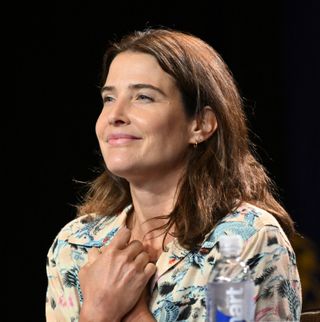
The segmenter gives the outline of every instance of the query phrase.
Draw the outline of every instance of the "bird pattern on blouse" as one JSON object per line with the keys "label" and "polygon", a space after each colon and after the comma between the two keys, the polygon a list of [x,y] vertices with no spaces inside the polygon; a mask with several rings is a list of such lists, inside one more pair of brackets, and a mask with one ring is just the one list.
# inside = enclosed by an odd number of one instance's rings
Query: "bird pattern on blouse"
{"label": "bird pattern on blouse", "polygon": [[[151,300],[149,307],[155,319],[162,322],[187,321],[206,321],[206,286],[210,274],[217,259],[221,257],[218,246],[220,236],[225,235],[240,235],[244,242],[244,250],[240,258],[250,266],[255,285],[255,298],[256,304],[255,321],[299,321],[302,303],[301,296],[301,288],[295,255],[291,245],[275,217],[263,210],[246,202],[236,210],[222,218],[213,230],[207,234],[200,248],[192,250],[185,249],[178,244],[177,240],[173,240],[159,258],[156,264],[157,270],[150,283]],[[109,217],[102,217],[95,214],[77,218],[66,224],[57,235],[49,250],[47,260],[47,268],[48,284],[46,298],[46,315],[47,321],[78,321],[80,309],[83,299],[78,277],[79,270],[87,262],[87,251],[92,247],[107,246],[118,231],[121,226],[125,225],[129,206],[118,215]]]}

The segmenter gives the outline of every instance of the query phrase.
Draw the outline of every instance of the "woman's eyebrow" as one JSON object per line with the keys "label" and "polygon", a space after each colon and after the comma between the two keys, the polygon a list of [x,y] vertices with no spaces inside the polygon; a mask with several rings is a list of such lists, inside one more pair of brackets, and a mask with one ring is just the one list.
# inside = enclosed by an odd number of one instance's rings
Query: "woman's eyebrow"
{"label": "woman's eyebrow", "polygon": [[106,91],[109,91],[110,92],[114,90],[116,88],[113,86],[103,86],[100,91],[101,95]]}
{"label": "woman's eyebrow", "polygon": [[150,84],[140,83],[136,84],[129,85],[129,88],[136,89],[143,89],[145,88],[154,90],[165,96],[167,95],[160,89],[160,88]]}
{"label": "woman's eyebrow", "polygon": [[[128,86],[130,90],[131,89],[143,89],[145,88],[154,90],[165,96],[167,95],[160,89],[160,88],[150,84],[140,83],[136,83],[138,84],[131,84]],[[101,94],[106,91],[110,92],[115,90],[115,86],[104,86],[101,90]]]}

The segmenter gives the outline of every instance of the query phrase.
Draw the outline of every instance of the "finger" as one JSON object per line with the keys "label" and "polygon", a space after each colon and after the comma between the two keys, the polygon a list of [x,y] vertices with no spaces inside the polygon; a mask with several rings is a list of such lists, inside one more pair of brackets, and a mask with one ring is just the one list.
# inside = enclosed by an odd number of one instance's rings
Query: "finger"
{"label": "finger", "polygon": [[124,226],[120,228],[118,232],[111,241],[109,246],[114,247],[118,249],[125,249],[127,246],[131,236],[131,230],[130,230],[126,227]]}
{"label": "finger", "polygon": [[123,251],[127,256],[129,260],[134,260],[136,257],[138,255],[142,252],[144,251],[144,247],[142,243],[141,242],[137,240],[132,240],[128,245]]}
{"label": "finger", "polygon": [[156,265],[150,262],[146,265],[146,266],[144,270],[145,275],[146,275],[148,281],[152,276],[153,275],[154,275],[157,269]]}
{"label": "finger", "polygon": [[145,252],[140,252],[136,257],[134,261],[138,270],[144,270],[145,266],[148,264],[149,260],[149,255]]}

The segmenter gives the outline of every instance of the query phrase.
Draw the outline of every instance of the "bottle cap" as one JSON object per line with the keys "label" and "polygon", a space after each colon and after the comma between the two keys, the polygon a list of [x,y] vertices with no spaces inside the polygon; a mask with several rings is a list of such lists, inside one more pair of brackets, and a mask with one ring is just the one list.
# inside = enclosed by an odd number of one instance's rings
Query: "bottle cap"
{"label": "bottle cap", "polygon": [[238,235],[224,235],[220,237],[219,242],[219,249],[222,255],[225,256],[239,256],[241,253],[243,246],[243,239]]}

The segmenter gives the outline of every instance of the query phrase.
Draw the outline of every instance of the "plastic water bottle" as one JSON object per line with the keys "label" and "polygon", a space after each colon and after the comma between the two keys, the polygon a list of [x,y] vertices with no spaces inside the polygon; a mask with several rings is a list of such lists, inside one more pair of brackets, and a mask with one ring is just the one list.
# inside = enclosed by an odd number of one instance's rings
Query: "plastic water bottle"
{"label": "plastic water bottle", "polygon": [[243,241],[241,237],[236,234],[231,236],[223,236],[219,241],[219,247],[222,258],[217,260],[207,286],[207,321],[212,322],[224,322],[228,321],[237,322],[253,322],[255,312],[254,289],[254,283],[251,277],[249,266],[240,260],[240,256],[243,248]]}

